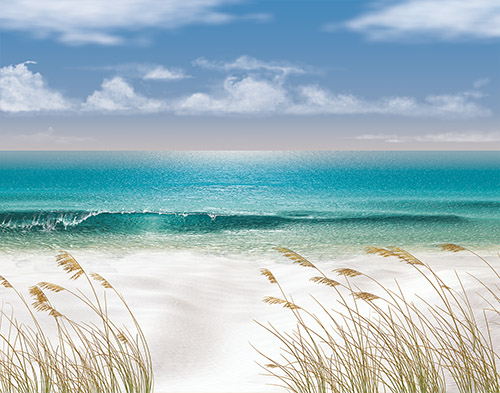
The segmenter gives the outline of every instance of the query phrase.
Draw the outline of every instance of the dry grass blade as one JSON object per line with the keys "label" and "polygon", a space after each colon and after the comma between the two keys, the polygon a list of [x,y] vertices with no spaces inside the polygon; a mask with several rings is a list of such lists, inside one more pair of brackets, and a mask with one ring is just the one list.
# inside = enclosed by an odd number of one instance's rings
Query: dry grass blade
{"label": "dry grass blade", "polygon": [[94,272],[89,275],[95,280],[100,283],[101,286],[108,289],[113,289],[112,285],[103,277],[97,273]]}
{"label": "dry grass blade", "polygon": [[[466,249],[481,260],[492,273],[486,283],[469,273],[485,290],[478,294],[462,281],[460,272],[455,272],[456,281],[448,286],[432,268],[405,250],[393,247],[384,248],[369,247],[366,253],[397,258],[409,264],[423,284],[418,286],[422,296],[407,298],[406,289],[396,281],[397,290],[391,289],[375,279],[365,275],[368,280],[384,293],[381,297],[357,288],[353,291],[350,284],[335,291],[326,305],[313,296],[318,307],[316,312],[306,309],[293,313],[297,326],[290,332],[282,332],[272,326],[263,326],[279,340],[281,347],[280,360],[273,359],[259,352],[266,360],[265,367],[268,375],[278,379],[286,390],[292,393],[445,393],[452,390],[461,393],[500,393],[500,342],[496,339],[500,333],[498,321],[500,314],[500,273],[491,263],[471,250]],[[263,299],[267,303],[293,307],[280,287],[284,299],[270,297]],[[340,285],[335,281],[331,281],[319,271],[322,276],[311,277],[310,281],[331,286]],[[363,274],[351,268],[333,270],[342,276],[355,277]],[[461,246],[446,244],[441,248],[454,252],[467,250]],[[288,256],[294,256],[289,250],[283,248],[281,252]],[[345,295],[346,288],[352,297]]]}
{"label": "dry grass blade", "polygon": [[73,275],[69,278],[72,280],[75,280],[85,273],[81,266],[72,255],[66,252],[60,252],[56,257],[56,259],[58,266],[62,267],[65,272]]}
{"label": "dry grass blade", "polygon": [[298,264],[305,267],[317,268],[311,262],[302,256],[295,252],[289,249],[282,247],[276,247],[276,250],[280,252],[282,255],[286,257],[294,263]]}
{"label": "dry grass blade", "polygon": [[315,277],[310,278],[310,281],[320,284],[322,284],[331,287],[335,287],[342,284],[339,283],[339,282],[332,279],[330,279],[326,277],[315,276]]}
{"label": "dry grass blade", "polygon": [[354,277],[359,276],[364,274],[356,270],[349,268],[340,268],[338,269],[332,270],[336,273],[341,276],[350,277]]}
{"label": "dry grass blade", "polygon": [[455,244],[449,243],[445,244],[440,245],[440,248],[445,251],[455,252],[466,251],[467,249],[461,246]]}
{"label": "dry grass blade", "polygon": [[261,275],[267,278],[271,284],[277,284],[278,282],[275,277],[269,269],[264,268],[260,270]]}
{"label": "dry grass blade", "polygon": [[[131,331],[125,327],[122,331],[111,319],[109,312],[115,308],[107,294],[98,296],[93,280],[87,280],[88,288],[74,291],[52,283],[44,281],[28,289],[32,304],[14,287],[5,278],[1,277],[0,284],[7,288],[13,288],[18,300],[28,312],[29,317],[28,321],[18,322],[14,315],[14,306],[9,313],[0,307],[0,392],[5,393],[133,393],[153,393],[153,373],[151,355],[144,335],[135,317],[122,296],[113,288],[119,303],[124,306],[133,323]],[[85,315],[78,310],[79,315],[90,319],[86,322],[70,319],[71,311],[64,315],[57,311],[51,302],[49,291],[53,293],[64,292],[64,296],[68,297],[88,311]],[[75,279],[83,274],[88,278],[81,266],[72,256],[66,253],[60,253],[57,258],[58,264]],[[53,318],[50,326],[40,322],[35,311],[46,312]],[[98,274],[93,274],[92,278],[107,288],[111,288],[110,284]],[[94,296],[90,297],[85,294],[90,291]]]}

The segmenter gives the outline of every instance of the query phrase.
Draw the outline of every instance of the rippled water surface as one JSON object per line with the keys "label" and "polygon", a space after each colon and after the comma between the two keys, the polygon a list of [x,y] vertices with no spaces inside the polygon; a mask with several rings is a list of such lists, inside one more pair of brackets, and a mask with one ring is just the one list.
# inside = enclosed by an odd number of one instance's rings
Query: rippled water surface
{"label": "rippled water surface", "polygon": [[266,253],[278,244],[321,256],[358,251],[371,244],[426,248],[442,242],[454,242],[481,248],[496,248],[500,243],[500,155],[496,152],[166,152],[0,152],[0,248],[7,250],[27,248],[56,249],[86,248],[93,249],[191,249],[222,253]]}

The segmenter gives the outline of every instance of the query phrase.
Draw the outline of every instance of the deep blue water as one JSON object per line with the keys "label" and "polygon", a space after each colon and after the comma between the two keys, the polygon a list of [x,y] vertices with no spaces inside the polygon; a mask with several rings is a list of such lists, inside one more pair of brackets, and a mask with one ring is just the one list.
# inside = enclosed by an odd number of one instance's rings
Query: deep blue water
{"label": "deep blue water", "polygon": [[342,252],[356,252],[369,244],[427,248],[439,243],[452,242],[478,248],[496,248],[500,243],[500,152],[146,152],[0,152],[0,248],[69,249],[74,248],[105,249],[191,249],[215,252],[265,252],[278,245],[324,255]]}

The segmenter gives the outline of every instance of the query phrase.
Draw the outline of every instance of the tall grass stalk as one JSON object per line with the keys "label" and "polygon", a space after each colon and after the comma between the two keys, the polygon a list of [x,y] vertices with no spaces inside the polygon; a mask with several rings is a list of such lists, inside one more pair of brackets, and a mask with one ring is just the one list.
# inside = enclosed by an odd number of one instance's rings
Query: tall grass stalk
{"label": "tall grass stalk", "polygon": [[[462,275],[455,273],[454,287],[443,279],[427,264],[408,252],[399,248],[368,248],[366,253],[395,258],[406,263],[425,284],[416,300],[408,300],[408,292],[396,282],[396,289],[392,289],[373,278],[351,268],[335,269],[336,277],[331,277],[301,255],[281,247],[276,249],[292,262],[314,270],[321,275],[312,277],[311,281],[330,288],[332,295],[327,303],[314,299],[316,312],[311,311],[293,302],[271,271],[263,268],[262,275],[279,288],[280,297],[266,297],[264,302],[289,308],[296,322],[296,328],[290,332],[282,331],[271,325],[261,324],[281,342],[281,358],[273,359],[261,352],[266,360],[263,365],[267,374],[275,378],[276,383],[295,393],[369,393],[382,392],[405,393],[445,393],[449,387],[461,393],[500,393],[499,355],[500,343],[494,341],[494,334],[500,332],[497,320],[500,315],[500,274],[494,266],[474,252],[453,244],[444,244],[441,249],[453,252],[471,252],[490,270],[496,283],[485,283],[475,276],[471,277],[484,289],[480,295],[467,289]],[[355,284],[359,277],[372,285],[376,294],[362,290]],[[471,296],[479,296],[487,306],[477,310],[471,300]]]}
{"label": "tall grass stalk", "polygon": [[[49,282],[41,282],[28,289],[31,302],[4,277],[0,275],[0,283],[4,291],[13,291],[20,304],[27,311],[28,319],[22,322],[15,318],[14,306],[9,307],[4,303],[0,313],[0,393],[151,393],[153,389],[153,373],[150,352],[143,332],[123,296],[104,278],[96,273],[87,273],[74,257],[64,252],[57,256],[57,263],[70,276],[70,280],[86,280],[87,291],[74,290]],[[85,307],[88,311],[89,318],[86,322],[78,320],[58,311],[50,298],[49,293],[62,293]],[[116,296],[131,320],[131,329],[114,323],[108,312],[108,295]],[[45,313],[52,322],[50,326],[40,313]]]}

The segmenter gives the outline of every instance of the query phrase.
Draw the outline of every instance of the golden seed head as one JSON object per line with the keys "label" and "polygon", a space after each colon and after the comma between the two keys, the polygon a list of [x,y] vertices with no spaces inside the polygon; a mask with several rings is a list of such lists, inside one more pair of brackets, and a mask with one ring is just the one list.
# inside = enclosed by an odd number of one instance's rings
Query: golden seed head
{"label": "golden seed head", "polygon": [[271,305],[276,304],[282,304],[286,303],[286,301],[282,299],[270,296],[268,296],[263,298],[263,302]]}
{"label": "golden seed head", "polygon": [[364,274],[356,270],[348,268],[339,268],[339,269],[332,270],[338,274],[338,275],[348,277],[354,277],[359,276]]}
{"label": "golden seed head", "polygon": [[341,284],[337,281],[333,280],[326,277],[322,277],[316,276],[318,277],[313,277],[309,280],[311,281],[320,284],[326,285],[332,287],[334,287]]}
{"label": "golden seed head", "polygon": [[9,281],[2,276],[0,276],[0,285],[4,286],[6,288],[13,288],[13,286],[11,285]]}
{"label": "golden seed head", "polygon": [[411,265],[424,265],[420,260],[411,254],[404,250],[400,248],[394,247],[383,248],[375,247],[368,247],[365,249],[368,254],[374,254],[379,255],[385,257],[395,257]]}
{"label": "golden seed head", "polygon": [[278,298],[269,296],[263,298],[263,302],[264,302],[271,305],[278,304],[282,305],[284,308],[293,309],[300,309],[300,307],[291,302]]}
{"label": "golden seed head", "polygon": [[56,256],[56,259],[58,266],[62,267],[64,271],[68,273],[72,273],[71,280],[75,280],[85,273],[81,266],[72,255],[66,252],[62,252]]}
{"label": "golden seed head", "polygon": [[114,288],[111,285],[107,280],[97,273],[91,273],[90,276],[95,280],[99,282],[104,288],[110,289]]}
{"label": "golden seed head", "polygon": [[367,247],[365,250],[367,254],[374,254],[379,255],[384,257],[388,257],[393,256],[393,253],[390,251],[384,248],[382,248],[371,246],[373,247]]}
{"label": "golden seed head", "polygon": [[299,309],[301,308],[297,305],[291,302],[289,302],[287,301],[283,306],[284,308],[293,309],[291,310],[295,309]]}
{"label": "golden seed head", "polygon": [[312,263],[302,256],[295,252],[289,249],[282,247],[276,247],[275,249],[294,263],[298,264],[305,267],[309,267],[316,268]]}
{"label": "golden seed head", "polygon": [[51,308],[49,312],[49,315],[55,318],[59,318],[64,316],[63,315],[53,308]]}
{"label": "golden seed head", "polygon": [[57,293],[65,290],[65,288],[56,284],[51,283],[47,282],[41,282],[37,284],[38,287]]}
{"label": "golden seed head", "polygon": [[445,251],[455,252],[464,251],[467,249],[463,247],[455,244],[449,243],[445,244],[440,245],[441,249]]}
{"label": "golden seed head", "polygon": [[407,263],[411,265],[418,265],[423,266],[424,264],[417,258],[408,252],[400,248],[394,247],[390,247],[389,249],[393,254],[394,256]]}
{"label": "golden seed head", "polygon": [[266,364],[265,367],[270,368],[277,368],[279,367],[275,364]]}
{"label": "golden seed head", "polygon": [[37,302],[48,302],[48,298],[47,297],[41,289],[36,285],[29,288],[29,292],[33,299]]}
{"label": "golden seed head", "polygon": [[355,299],[359,299],[367,301],[372,301],[380,298],[378,296],[368,292],[353,292],[352,295]]}
{"label": "golden seed head", "polygon": [[277,281],[275,277],[270,270],[264,268],[260,270],[261,275],[266,277],[269,281],[269,282],[273,284],[277,284]]}
{"label": "golden seed head", "polygon": [[117,335],[118,340],[125,344],[128,344],[129,342],[126,336],[123,332],[120,331]]}

